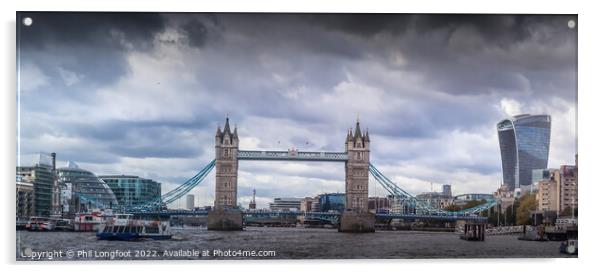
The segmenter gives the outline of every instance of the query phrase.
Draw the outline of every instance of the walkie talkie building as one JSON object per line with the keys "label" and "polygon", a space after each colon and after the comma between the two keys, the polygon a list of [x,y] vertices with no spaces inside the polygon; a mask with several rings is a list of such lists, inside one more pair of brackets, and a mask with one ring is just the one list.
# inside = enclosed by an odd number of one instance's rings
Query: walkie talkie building
{"label": "walkie talkie building", "polygon": [[532,170],[537,169],[546,169],[548,161],[550,141],[551,119],[550,115],[533,115],[526,114],[515,116],[509,119],[503,120],[497,124],[498,135],[499,139],[502,163],[503,183],[507,185],[508,189],[513,190],[532,183]]}

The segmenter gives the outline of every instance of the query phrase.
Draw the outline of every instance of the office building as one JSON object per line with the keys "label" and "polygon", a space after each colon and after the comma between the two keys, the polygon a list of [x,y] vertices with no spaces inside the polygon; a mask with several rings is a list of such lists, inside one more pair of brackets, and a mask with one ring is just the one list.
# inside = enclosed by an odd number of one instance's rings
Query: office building
{"label": "office building", "polygon": [[443,185],[442,188],[442,194],[448,196],[452,196],[452,194],[451,185]]}
{"label": "office building", "polygon": [[442,185],[442,192],[430,192],[419,194],[415,197],[424,204],[425,204],[433,208],[444,209],[452,204],[454,200],[451,190],[451,185]]}
{"label": "office building", "polygon": [[101,175],[99,177],[112,191],[117,201],[121,206],[128,207],[138,206],[149,203],[149,202],[159,200],[161,197],[161,183],[154,181],[154,180],[132,175]]}
{"label": "office building", "polygon": [[34,183],[28,179],[20,175],[16,175],[16,218],[24,220],[34,215],[35,211],[34,202]]}
{"label": "office building", "polygon": [[194,195],[190,194],[189,194],[187,195],[186,196],[186,209],[189,210],[194,210],[195,206],[195,199]]}
{"label": "office building", "polygon": [[453,197],[453,204],[459,206],[464,206],[470,202],[473,201],[479,201],[490,200],[494,198],[492,194],[472,193],[468,193],[470,194],[463,194]]}
{"label": "office building", "polygon": [[70,161],[66,167],[56,169],[58,182],[61,188],[61,196],[60,200],[61,208],[61,214],[66,217],[72,218],[76,212],[89,212],[96,210],[110,209],[114,208],[119,204],[112,190],[106,183],[91,172],[81,168],[75,163]]}
{"label": "office building", "polygon": [[306,197],[302,199],[300,203],[300,211],[309,212],[313,211],[312,210],[312,207],[314,203],[317,203],[315,198],[311,197]]}
{"label": "office building", "polygon": [[55,190],[54,188],[55,182],[55,174],[53,170],[52,162],[48,154],[39,154],[39,160],[33,163],[33,166],[18,166],[16,169],[16,173],[19,179],[27,181],[33,184],[33,216],[49,216],[54,214],[53,207],[53,198]]}
{"label": "office building", "polygon": [[426,192],[428,193],[424,193],[416,195],[416,199],[424,204],[426,204],[430,207],[440,209],[444,209],[452,204],[454,200],[453,196],[444,194],[443,192]]}
{"label": "office building", "polygon": [[553,211],[558,212],[560,203],[559,202],[559,195],[561,179],[560,176],[560,170],[552,170],[551,168],[549,178],[539,181],[538,186],[537,200],[538,202],[538,211]]}
{"label": "office building", "polygon": [[532,184],[532,171],[536,169],[547,169],[550,141],[551,116],[547,115],[526,115],[518,115],[508,119],[503,120],[497,124],[497,128],[500,148],[502,164],[503,183],[512,191],[519,189],[522,184],[524,186]]}
{"label": "office building", "polygon": [[274,198],[274,202],[269,204],[270,209],[276,211],[298,211],[300,208],[301,198]]}
{"label": "office building", "polygon": [[570,208],[574,209],[578,207],[578,185],[577,170],[577,166],[573,166],[563,165],[560,169],[560,181],[559,204],[559,212],[561,213]]}
{"label": "office building", "polygon": [[532,184],[536,184],[540,181],[549,179],[553,170],[554,169],[536,169],[532,171]]}
{"label": "office building", "polygon": [[317,197],[319,205],[318,210],[320,212],[336,212],[334,211],[343,212],[345,209],[346,196],[345,193],[328,193],[324,194],[321,194]]}
{"label": "office building", "polygon": [[539,182],[538,187],[539,192],[537,194],[538,206],[538,210],[543,211],[555,211],[558,215],[564,212],[568,209],[574,209],[578,208],[578,173],[577,158],[576,156],[575,165],[563,165],[558,169],[550,169],[550,177]]}
{"label": "office building", "polygon": [[509,207],[513,205],[516,199],[514,192],[509,190],[507,185],[502,184],[499,189],[495,192],[493,194],[493,198],[496,199],[499,206],[500,207],[496,206],[496,212],[499,208],[503,211],[504,211]]}

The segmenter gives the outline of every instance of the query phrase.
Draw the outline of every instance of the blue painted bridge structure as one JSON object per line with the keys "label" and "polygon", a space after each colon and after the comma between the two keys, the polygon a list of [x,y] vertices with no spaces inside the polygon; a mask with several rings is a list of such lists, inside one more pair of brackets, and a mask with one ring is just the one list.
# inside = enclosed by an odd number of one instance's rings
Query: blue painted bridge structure
{"label": "blue painted bridge structure", "polygon": [[[495,199],[485,200],[485,203],[471,208],[459,211],[448,211],[432,207],[428,204],[418,199],[404,190],[378,170],[374,165],[370,164],[370,173],[377,182],[399,201],[414,207],[421,213],[417,214],[376,214],[377,218],[382,219],[402,219],[411,220],[415,219],[424,220],[428,220],[437,219],[445,221],[458,220],[475,220],[480,221],[484,219],[475,215],[496,205]],[[194,176],[173,190],[156,199],[141,205],[129,207],[120,207],[122,211],[138,214],[173,215],[200,215],[207,214],[207,211],[167,210],[157,212],[156,208],[163,207],[177,200],[185,195],[202,181],[215,166],[215,160],[213,160]],[[281,215],[310,216],[330,216],[334,213],[320,212],[276,212],[254,211],[246,211],[243,215],[250,216]],[[285,152],[269,152],[250,151],[241,154],[249,160],[276,160],[274,159],[264,159],[271,157],[281,158],[286,158]],[[290,159],[293,160],[313,160],[320,161],[322,157],[328,157],[332,161],[341,161],[344,157],[339,153],[302,153],[301,159]]]}
{"label": "blue painted bridge structure", "polygon": [[217,211],[240,210],[237,206],[237,182],[239,161],[248,160],[277,161],[305,161],[340,162],[345,164],[345,211],[340,215],[333,213],[243,211],[244,218],[275,216],[304,216],[312,218],[326,218],[330,219],[339,218],[344,222],[346,213],[350,212],[368,215],[368,183],[370,174],[375,181],[385,189],[401,204],[412,209],[413,214],[376,214],[376,219],[413,219],[449,221],[458,220],[468,220],[483,221],[484,217],[478,217],[477,214],[496,205],[496,201],[492,199],[485,200],[483,204],[459,211],[448,211],[433,207],[428,203],[416,198],[386,176],[370,162],[370,138],[367,131],[361,132],[358,119],[354,134],[350,128],[347,134],[344,152],[302,151],[293,148],[286,151],[270,150],[265,151],[255,150],[238,150],[238,129],[230,130],[228,118],[222,131],[219,126],[216,133],[216,158],[203,167],[192,177],[182,184],[158,198],[136,206],[122,206],[117,209],[121,211],[138,214],[178,215],[199,215],[212,213],[199,211],[157,211],[184,196],[203,181],[212,170],[216,169],[216,190],[213,210]]}
{"label": "blue painted bridge structure", "polygon": [[[245,218],[246,219],[269,218],[289,217],[293,216],[295,217],[302,216],[308,219],[320,219],[330,221],[334,223],[338,223],[341,214],[338,212],[315,212],[293,211],[274,211],[248,210],[242,212]],[[488,219],[486,217],[471,215],[438,215],[416,214],[400,214],[390,213],[392,214],[377,213],[375,215],[377,219],[384,220],[398,219],[407,220],[438,221],[456,221],[460,220],[480,222],[484,222]],[[209,211],[203,210],[192,211],[188,210],[165,210],[161,211],[145,211],[133,212],[135,216],[152,217],[157,216],[161,217],[176,216],[204,216],[208,215]]]}

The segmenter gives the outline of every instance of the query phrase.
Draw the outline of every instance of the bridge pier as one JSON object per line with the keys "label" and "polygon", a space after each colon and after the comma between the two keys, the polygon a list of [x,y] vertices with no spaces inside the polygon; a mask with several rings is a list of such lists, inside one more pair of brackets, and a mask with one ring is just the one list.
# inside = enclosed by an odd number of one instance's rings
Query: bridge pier
{"label": "bridge pier", "polygon": [[243,229],[243,215],[241,211],[231,210],[216,210],[208,212],[207,227],[208,230],[229,231],[235,231]]}
{"label": "bridge pier", "polygon": [[346,211],[341,214],[340,224],[338,231],[340,232],[363,233],[371,232],[375,232],[375,215],[371,213],[367,212],[362,212]]}

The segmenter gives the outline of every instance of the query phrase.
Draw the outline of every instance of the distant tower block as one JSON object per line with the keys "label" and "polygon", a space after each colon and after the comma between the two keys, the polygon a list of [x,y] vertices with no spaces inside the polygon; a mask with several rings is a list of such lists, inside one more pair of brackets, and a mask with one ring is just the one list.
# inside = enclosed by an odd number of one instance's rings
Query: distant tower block
{"label": "distant tower block", "polygon": [[368,131],[362,134],[358,118],[355,128],[355,132],[348,131],[345,145],[348,159],[345,165],[346,178],[345,180],[346,202],[346,209],[342,216],[339,231],[346,232],[374,232],[375,215],[368,212],[368,190],[370,155],[370,140]]}
{"label": "distant tower block", "polygon": [[223,132],[218,125],[215,138],[216,178],[215,193],[214,208],[209,214],[207,228],[210,230],[242,230],[242,213],[237,206],[237,184],[238,162],[237,156],[238,154],[239,141],[236,127],[232,133],[229,123],[229,119],[227,116]]}
{"label": "distant tower block", "polygon": [[252,199],[249,204],[249,209],[256,209],[256,201],[255,199],[256,195],[256,191],[257,190],[253,189],[253,194]]}

